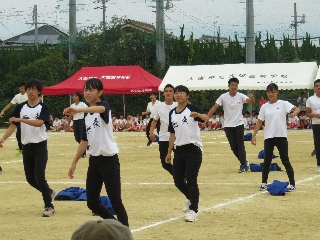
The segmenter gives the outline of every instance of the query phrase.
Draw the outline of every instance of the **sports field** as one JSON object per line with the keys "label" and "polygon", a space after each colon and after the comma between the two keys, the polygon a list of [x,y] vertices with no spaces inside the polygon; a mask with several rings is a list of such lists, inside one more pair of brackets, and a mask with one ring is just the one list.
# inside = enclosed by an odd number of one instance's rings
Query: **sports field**
{"label": "sports field", "polygon": [[[204,149],[203,160],[198,179],[200,191],[199,219],[196,223],[184,222],[185,214],[181,211],[186,200],[173,184],[172,178],[161,166],[159,158],[158,145],[146,146],[147,140],[144,132],[118,132],[114,134],[120,150],[119,156],[121,164],[122,184],[122,198],[128,213],[130,226],[134,238],[138,240],[177,239],[185,240],[220,239],[320,239],[319,223],[320,175],[316,168],[316,158],[309,156],[313,149],[312,130],[289,130],[288,134],[289,146],[289,156],[295,172],[297,190],[278,197],[272,196],[267,192],[258,191],[261,181],[261,173],[253,172],[238,174],[239,163],[233,155],[223,131],[201,132]],[[42,218],[43,204],[41,194],[26,183],[22,162],[22,156],[15,156],[17,145],[14,135],[4,143],[4,148],[0,150],[0,162],[3,172],[0,176],[0,239],[20,240],[27,239],[33,240],[70,239],[73,231],[86,221],[100,218],[91,214],[85,202],[65,201],[54,201],[56,212],[54,216],[47,218]],[[64,132],[49,132],[48,146],[49,150],[49,158],[46,177],[51,188],[58,192],[68,187],[85,187],[85,181],[88,158],[79,160],[73,181],[68,178],[67,173],[77,147],[72,133]],[[257,158],[258,152],[263,149],[263,132],[259,131],[257,138],[257,146],[253,146],[250,142],[245,142],[248,161],[258,163],[263,161]],[[285,171],[269,173],[269,183],[276,179],[282,181],[288,181]],[[283,169],[280,158],[274,160]],[[100,195],[107,195],[103,188]],[[5,130],[0,130],[1,137]],[[274,154],[278,155],[277,149]]]}

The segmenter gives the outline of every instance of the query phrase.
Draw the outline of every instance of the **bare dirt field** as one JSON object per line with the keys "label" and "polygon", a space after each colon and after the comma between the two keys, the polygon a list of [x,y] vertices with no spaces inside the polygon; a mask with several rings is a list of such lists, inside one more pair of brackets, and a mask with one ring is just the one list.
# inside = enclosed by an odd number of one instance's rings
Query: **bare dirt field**
{"label": "bare dirt field", "polygon": [[[320,239],[319,222],[320,175],[316,168],[316,158],[309,156],[313,149],[312,130],[289,130],[288,134],[289,146],[289,156],[295,172],[297,190],[278,197],[259,191],[261,180],[261,173],[253,172],[238,174],[239,164],[230,149],[223,131],[201,132],[204,148],[203,161],[198,178],[201,202],[199,206],[199,221],[192,223],[184,222],[185,214],[181,211],[186,200],[173,184],[172,178],[161,166],[159,158],[158,145],[146,146],[147,140],[143,132],[134,133],[116,132],[115,137],[120,149],[119,157],[121,163],[122,185],[122,197],[129,216],[130,228],[135,239],[154,240],[171,239],[192,240],[214,239]],[[0,176],[0,239],[21,240],[29,240],[70,239],[73,231],[86,221],[100,218],[91,214],[85,202],[65,201],[54,201],[56,212],[54,216],[47,218],[42,218],[43,204],[41,194],[26,183],[22,162],[22,156],[15,156],[17,145],[14,135],[5,142],[4,148],[0,150],[0,162],[3,172]],[[48,146],[49,150],[49,158],[46,177],[51,188],[58,192],[69,187],[85,187],[85,181],[88,158],[79,160],[74,179],[70,180],[67,175],[68,170],[77,148],[72,132],[49,132]],[[257,158],[258,152],[263,149],[263,132],[259,131],[256,147],[245,141],[248,161],[258,163],[263,161]],[[269,173],[269,183],[276,179],[282,181],[288,181],[285,171]],[[275,161],[284,169],[278,157]],[[100,195],[107,195],[103,188]],[[1,137],[5,130],[0,130]],[[278,150],[273,151],[278,156]]]}

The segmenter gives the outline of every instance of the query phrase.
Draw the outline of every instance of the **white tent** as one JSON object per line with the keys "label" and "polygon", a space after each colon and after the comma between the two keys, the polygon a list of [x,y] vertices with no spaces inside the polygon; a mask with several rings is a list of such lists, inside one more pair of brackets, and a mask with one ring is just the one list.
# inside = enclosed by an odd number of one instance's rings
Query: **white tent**
{"label": "white tent", "polygon": [[228,90],[228,81],[231,77],[235,77],[239,79],[239,90],[265,90],[268,84],[273,83],[277,83],[279,90],[294,89],[313,89],[313,82],[315,81],[318,70],[316,62],[301,62],[299,63],[277,63],[255,64],[236,64],[214,65],[177,66],[171,66],[165,76],[159,87],[159,91],[163,91],[166,84],[171,84],[174,86],[183,85],[188,87],[190,91],[203,90]]}
{"label": "white tent", "polygon": [[316,79],[320,79],[320,65],[318,71],[316,78]]}

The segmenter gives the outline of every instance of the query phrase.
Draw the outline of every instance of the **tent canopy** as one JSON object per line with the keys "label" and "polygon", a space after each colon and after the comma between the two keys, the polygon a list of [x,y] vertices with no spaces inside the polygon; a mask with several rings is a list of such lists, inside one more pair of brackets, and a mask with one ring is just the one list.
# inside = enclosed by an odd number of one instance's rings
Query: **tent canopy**
{"label": "tent canopy", "polygon": [[143,94],[153,92],[157,92],[160,84],[162,80],[159,78],[151,74],[139,66],[103,66],[101,67],[83,67],[79,70],[73,75],[64,81],[52,86],[46,87],[43,88],[42,93],[44,95],[70,95],[79,92],[83,93],[84,82],[90,78],[96,78],[100,79],[103,83],[104,89],[103,94]]}
{"label": "tent canopy", "polygon": [[165,76],[159,87],[159,91],[163,91],[166,84],[171,84],[174,86],[183,85],[189,88],[190,91],[203,90],[228,90],[228,80],[233,77],[239,78],[239,89],[248,90],[266,90],[267,85],[271,83],[276,83],[281,90],[292,89],[313,89],[313,82],[315,81],[318,70],[316,62],[301,62],[299,63],[277,63],[255,64],[236,64],[214,65],[177,66],[171,66]]}

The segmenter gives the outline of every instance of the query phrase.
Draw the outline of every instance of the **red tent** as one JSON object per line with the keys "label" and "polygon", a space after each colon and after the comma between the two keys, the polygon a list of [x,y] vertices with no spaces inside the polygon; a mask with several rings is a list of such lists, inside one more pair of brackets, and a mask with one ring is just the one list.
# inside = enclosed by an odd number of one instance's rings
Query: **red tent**
{"label": "red tent", "polygon": [[156,77],[145,70],[139,66],[103,66],[101,67],[83,67],[73,75],[64,81],[52,86],[44,87],[43,86],[42,93],[44,96],[53,95],[70,95],[76,92],[83,92],[84,81],[90,78],[98,78],[103,82],[104,88],[103,94],[143,94],[153,92],[158,92],[158,88],[162,80],[160,78]]}

